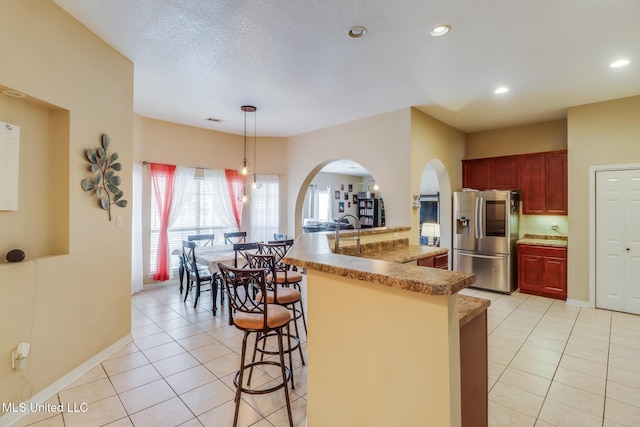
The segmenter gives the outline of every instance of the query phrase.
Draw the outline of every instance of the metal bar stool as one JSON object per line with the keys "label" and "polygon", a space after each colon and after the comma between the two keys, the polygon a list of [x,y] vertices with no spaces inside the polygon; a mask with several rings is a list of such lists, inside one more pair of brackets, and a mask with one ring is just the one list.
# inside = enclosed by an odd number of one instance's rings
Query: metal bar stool
{"label": "metal bar stool", "polygon": [[[268,280],[268,278],[275,269],[275,257],[270,254],[257,254],[247,253],[249,264],[249,268],[256,269],[264,269],[267,279],[267,286],[266,299],[267,303],[280,305],[290,310],[293,314],[293,318],[296,335],[292,335],[288,325],[287,330],[288,349],[284,351],[289,353],[289,365],[292,370],[291,380],[292,384],[292,389],[295,389],[293,374],[293,364],[292,353],[298,348],[302,364],[306,365],[302,349],[295,313],[295,304],[301,303],[301,293],[297,290],[291,287],[284,287]],[[266,340],[269,336],[265,335],[261,337],[262,343],[262,349],[256,349],[253,356],[254,360],[258,350],[261,354],[261,361],[265,354],[274,355],[278,353],[266,349]],[[264,299],[264,293],[258,292],[255,297],[259,302]],[[292,339],[294,342],[292,346]]]}
{"label": "metal bar stool", "polygon": [[[256,290],[263,295],[267,295],[267,285],[265,269],[239,269],[219,263],[218,266],[235,312],[233,319],[234,326],[244,332],[239,370],[234,377],[234,383],[236,387],[234,421],[233,426],[237,425],[242,392],[249,394],[266,394],[284,388],[287,411],[289,419],[289,425],[293,427],[293,423],[288,386],[292,371],[285,364],[283,340],[283,329],[290,323],[290,312],[284,307],[274,304],[268,304],[266,300],[259,301],[252,297]],[[247,340],[251,333],[257,334],[254,354],[259,339],[262,335],[273,334],[277,335],[279,361],[263,360],[245,363]],[[268,368],[270,366],[280,367],[282,381],[270,388],[250,388],[251,373],[254,367]],[[246,387],[243,383],[245,372],[248,368],[249,376]]]}

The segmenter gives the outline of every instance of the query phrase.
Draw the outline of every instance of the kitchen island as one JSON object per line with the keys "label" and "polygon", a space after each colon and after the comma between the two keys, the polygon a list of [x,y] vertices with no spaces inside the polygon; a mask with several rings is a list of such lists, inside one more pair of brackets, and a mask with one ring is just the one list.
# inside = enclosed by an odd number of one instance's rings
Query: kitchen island
{"label": "kitchen island", "polygon": [[[456,293],[475,281],[475,275],[367,258],[366,251],[358,257],[333,253],[329,234],[302,234],[287,255],[286,262],[307,269],[308,309],[308,396],[307,413],[309,426],[353,426],[424,425],[461,426],[460,345],[461,304]],[[383,242],[406,238],[412,230],[408,227],[390,227],[360,231],[361,243]],[[487,300],[466,299],[464,320],[470,322],[486,311]],[[341,231],[340,237],[353,237],[353,231]]]}

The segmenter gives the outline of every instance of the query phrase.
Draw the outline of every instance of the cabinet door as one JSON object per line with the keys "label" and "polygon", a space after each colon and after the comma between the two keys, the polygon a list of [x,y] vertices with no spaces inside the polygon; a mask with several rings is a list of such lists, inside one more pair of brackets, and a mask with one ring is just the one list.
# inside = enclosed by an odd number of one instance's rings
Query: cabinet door
{"label": "cabinet door", "polygon": [[518,285],[521,291],[538,291],[542,290],[544,265],[543,257],[536,255],[521,254],[520,253],[518,260]]}
{"label": "cabinet door", "polygon": [[561,153],[554,153],[547,155],[546,164],[546,212],[550,214],[565,215],[568,213],[567,205],[568,207],[567,194],[568,190],[567,175],[567,152]]}
{"label": "cabinet door", "polygon": [[527,155],[523,156],[522,162],[523,200],[523,214],[542,214],[546,213],[546,191],[545,193],[546,181],[545,167],[546,165],[546,155],[542,154]]}
{"label": "cabinet door", "polygon": [[515,190],[520,189],[519,180],[520,169],[519,165],[521,156],[507,156],[503,157],[490,158],[489,171],[490,176],[489,181],[489,185],[491,189],[504,190]]}
{"label": "cabinet door", "polygon": [[434,267],[437,268],[444,269],[448,269],[448,254],[444,254],[438,255],[434,257]]}
{"label": "cabinet door", "polygon": [[488,172],[489,164],[488,159],[476,159],[472,160],[463,160],[463,187],[466,188],[481,190],[485,190],[489,188],[488,186],[489,170]]}
{"label": "cabinet door", "polygon": [[556,296],[560,298],[566,299],[567,293],[567,285],[566,258],[550,257],[544,257],[544,266],[543,285],[542,290],[549,296]]}

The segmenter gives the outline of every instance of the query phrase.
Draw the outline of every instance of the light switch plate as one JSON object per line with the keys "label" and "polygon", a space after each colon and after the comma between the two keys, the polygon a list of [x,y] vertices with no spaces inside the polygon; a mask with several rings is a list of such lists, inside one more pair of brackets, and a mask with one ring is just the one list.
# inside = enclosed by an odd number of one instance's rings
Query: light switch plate
{"label": "light switch plate", "polygon": [[116,219],[116,226],[119,228],[121,228],[123,224],[123,216],[117,216]]}

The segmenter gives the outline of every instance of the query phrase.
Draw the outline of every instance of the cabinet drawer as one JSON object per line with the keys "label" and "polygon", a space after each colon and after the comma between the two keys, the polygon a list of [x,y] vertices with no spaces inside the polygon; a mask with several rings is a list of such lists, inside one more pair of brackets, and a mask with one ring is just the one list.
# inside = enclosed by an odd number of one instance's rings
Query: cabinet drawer
{"label": "cabinet drawer", "polygon": [[518,253],[522,255],[533,255],[547,257],[562,258],[566,258],[567,254],[567,248],[555,247],[540,246],[532,245],[518,245]]}

